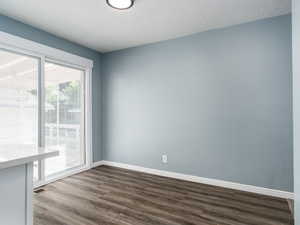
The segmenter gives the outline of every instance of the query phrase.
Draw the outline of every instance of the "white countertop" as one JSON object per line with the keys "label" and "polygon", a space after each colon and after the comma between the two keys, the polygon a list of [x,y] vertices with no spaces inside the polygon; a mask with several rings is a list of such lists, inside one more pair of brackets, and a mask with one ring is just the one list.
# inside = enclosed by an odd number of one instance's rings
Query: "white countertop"
{"label": "white countertop", "polygon": [[41,160],[47,158],[57,156],[59,155],[59,151],[55,149],[42,148],[38,148],[34,146],[30,145],[16,145],[12,146],[10,145],[4,147],[0,146],[0,169],[3,169],[20,165],[26,164],[37,160]]}

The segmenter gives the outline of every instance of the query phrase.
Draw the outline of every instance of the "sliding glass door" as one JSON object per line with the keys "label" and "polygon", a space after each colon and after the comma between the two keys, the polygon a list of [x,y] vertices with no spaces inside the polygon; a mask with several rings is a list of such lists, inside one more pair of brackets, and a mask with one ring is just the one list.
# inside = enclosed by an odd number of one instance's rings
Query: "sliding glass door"
{"label": "sliding glass door", "polygon": [[87,70],[83,68],[48,59],[43,56],[20,53],[17,51],[12,51],[0,48],[0,145],[1,151],[9,151],[15,154],[21,154],[31,148],[43,147],[56,149],[60,152],[59,156],[43,161],[34,162],[34,180],[36,184],[42,184],[54,179],[61,177],[70,172],[75,172],[87,167],[89,163],[85,138],[86,128],[86,85],[86,78]]}
{"label": "sliding glass door", "polygon": [[[14,152],[14,154],[21,154],[31,148],[37,147],[38,139],[38,85],[40,60],[37,58],[0,49],[0,128],[0,145],[1,151],[5,151]],[[35,169],[35,179],[38,179],[38,167],[36,164]]]}
{"label": "sliding glass door", "polygon": [[45,163],[45,174],[46,178],[70,169],[83,166],[85,162],[84,135],[84,71],[82,70],[56,64],[49,62],[45,62],[45,105],[45,143],[46,147],[59,149],[60,153],[58,157],[47,159]]}

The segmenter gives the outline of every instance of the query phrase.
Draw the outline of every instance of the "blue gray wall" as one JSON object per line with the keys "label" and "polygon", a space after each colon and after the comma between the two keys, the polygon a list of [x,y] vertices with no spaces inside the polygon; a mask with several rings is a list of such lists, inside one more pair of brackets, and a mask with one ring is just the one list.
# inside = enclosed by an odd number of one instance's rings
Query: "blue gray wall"
{"label": "blue gray wall", "polygon": [[[283,16],[218,30],[205,32],[187,37],[106,54],[102,54],[52,35],[4,16],[0,16],[0,30],[15,35],[94,60],[93,79],[93,140],[94,162],[103,159],[171,171],[289,191],[293,191],[292,150],[292,105],[291,88],[292,84],[291,61],[291,16]],[[161,154],[168,154],[169,164],[161,164]],[[101,106],[103,115],[102,135],[104,139],[101,144]],[[102,93],[100,72],[103,76]]]}
{"label": "blue gray wall", "polygon": [[52,47],[63,50],[67,52],[88,58],[94,61],[94,67],[92,72],[93,86],[93,147],[94,161],[97,161],[101,160],[101,108],[101,92],[100,59],[101,55],[97,52],[73,43],[40,30],[33,27],[25,24],[4,16],[0,16],[0,31],[6,32],[30,40]]}
{"label": "blue gray wall", "polygon": [[[103,113],[103,158],[107,160],[200,176],[288,191],[293,191],[293,154],[292,131],[292,75],[291,16],[287,15],[217,30],[205,32],[182,38],[105,54],[102,59],[103,93],[102,99]],[[169,164],[162,164],[161,159],[162,154],[168,154]]]}
{"label": "blue gray wall", "polygon": [[293,0],[293,96],[294,126],[294,181],[295,203],[295,211],[294,209],[295,217],[295,225],[300,225],[300,2],[297,0]]}

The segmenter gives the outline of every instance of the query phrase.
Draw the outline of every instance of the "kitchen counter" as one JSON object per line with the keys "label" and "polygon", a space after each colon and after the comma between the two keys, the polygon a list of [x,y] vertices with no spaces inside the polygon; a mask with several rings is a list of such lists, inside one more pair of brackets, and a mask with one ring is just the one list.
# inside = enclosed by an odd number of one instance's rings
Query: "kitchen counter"
{"label": "kitchen counter", "polygon": [[11,225],[33,225],[33,162],[35,161],[57,156],[59,154],[58,150],[41,148],[37,148],[29,145],[0,146],[0,224]]}
{"label": "kitchen counter", "polygon": [[17,145],[13,147],[15,148],[9,148],[9,150],[5,149],[6,150],[0,149],[0,169],[3,169],[20,165],[24,164],[38,160],[41,160],[50,157],[56,156],[58,155],[58,151],[53,149],[39,148],[31,146],[27,146]]}

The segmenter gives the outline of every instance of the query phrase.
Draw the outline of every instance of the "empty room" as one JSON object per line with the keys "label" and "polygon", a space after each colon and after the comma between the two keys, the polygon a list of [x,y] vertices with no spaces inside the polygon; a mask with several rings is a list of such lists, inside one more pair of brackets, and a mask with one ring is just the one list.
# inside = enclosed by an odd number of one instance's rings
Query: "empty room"
{"label": "empty room", "polygon": [[43,0],[0,0],[0,225],[300,225],[300,0],[294,0]]}

